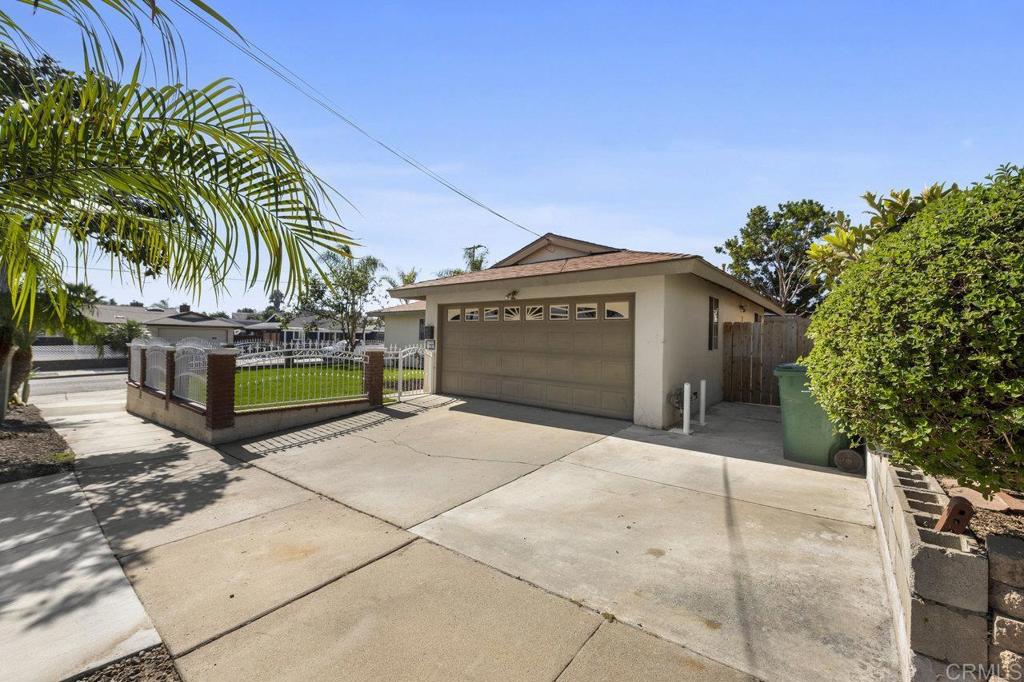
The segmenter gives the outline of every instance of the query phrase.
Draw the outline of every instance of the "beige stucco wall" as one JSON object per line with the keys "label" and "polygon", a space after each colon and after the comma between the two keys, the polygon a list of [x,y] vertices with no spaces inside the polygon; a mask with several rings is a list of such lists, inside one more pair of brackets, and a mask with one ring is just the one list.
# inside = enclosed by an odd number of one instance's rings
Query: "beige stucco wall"
{"label": "beige stucco wall", "polygon": [[425,316],[421,310],[401,313],[390,313],[383,316],[384,322],[384,345],[389,346],[396,346],[403,347],[420,343],[419,334],[419,320]]}
{"label": "beige stucco wall", "polygon": [[196,327],[166,326],[157,326],[147,325],[151,335],[172,343],[185,338],[199,338],[219,343],[232,343],[234,335],[232,329],[223,329]]}
{"label": "beige stucco wall", "polygon": [[[728,322],[753,322],[755,313],[764,316],[763,308],[718,285],[692,274],[666,275],[665,356],[662,382],[667,397],[668,392],[690,381],[692,391],[698,391],[701,378],[707,381],[707,405],[722,401],[722,358],[723,323]],[[708,350],[709,296],[719,298],[719,346],[717,350]],[[669,426],[678,421],[680,417],[666,401],[663,422]],[[694,396],[691,402],[691,414],[696,414],[699,408],[698,398]]]}

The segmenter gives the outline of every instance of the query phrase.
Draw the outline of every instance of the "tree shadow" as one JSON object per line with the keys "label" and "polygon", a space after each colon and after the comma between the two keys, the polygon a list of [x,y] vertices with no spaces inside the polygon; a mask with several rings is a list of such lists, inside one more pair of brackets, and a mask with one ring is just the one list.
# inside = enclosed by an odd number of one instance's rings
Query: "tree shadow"
{"label": "tree shadow", "polygon": [[430,400],[420,399],[416,401],[399,402],[366,411],[329,419],[318,423],[298,427],[269,435],[242,440],[219,446],[231,456],[246,462],[250,462],[274,453],[324,442],[363,432],[396,421],[404,420],[458,402],[453,399],[446,398],[442,400]]}
{"label": "tree shadow", "polygon": [[211,450],[189,451],[181,444],[167,444],[145,452],[145,460],[78,469],[78,481],[71,475],[43,477],[0,486],[0,633],[42,627],[59,620],[74,622],[106,617],[90,608],[108,608],[102,603],[113,598],[118,589],[131,589],[116,558],[136,550],[132,538],[161,530],[222,500],[227,486],[238,480],[244,466]]}

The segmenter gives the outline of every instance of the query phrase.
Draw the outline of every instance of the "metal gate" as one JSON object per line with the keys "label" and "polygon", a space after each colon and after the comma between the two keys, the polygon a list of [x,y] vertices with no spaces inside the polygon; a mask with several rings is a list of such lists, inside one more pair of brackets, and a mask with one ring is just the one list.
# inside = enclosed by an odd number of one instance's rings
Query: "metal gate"
{"label": "metal gate", "polygon": [[385,351],[385,369],[384,384],[385,392],[400,401],[405,397],[422,394],[424,390],[425,353],[423,345],[415,345],[402,348],[394,347]]}

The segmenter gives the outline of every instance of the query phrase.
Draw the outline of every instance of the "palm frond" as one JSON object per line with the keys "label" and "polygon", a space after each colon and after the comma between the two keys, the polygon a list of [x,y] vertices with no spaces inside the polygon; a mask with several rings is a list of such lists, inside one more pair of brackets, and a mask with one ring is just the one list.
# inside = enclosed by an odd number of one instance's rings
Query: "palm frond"
{"label": "palm frond", "polygon": [[[82,38],[83,56],[86,72],[93,69],[112,75],[118,74],[125,68],[126,58],[104,13],[109,12],[115,17],[126,21],[138,38],[141,52],[151,61],[155,61],[149,35],[154,30],[159,40],[161,59],[169,74],[176,78],[179,71],[178,58],[183,55],[180,35],[156,0],[16,0],[22,4],[31,6],[33,11],[51,14],[70,21],[78,28]],[[37,57],[46,52],[24,27],[8,13],[0,10],[0,43]],[[202,0],[176,0],[175,4],[191,5],[197,13],[207,16],[241,38],[236,29],[221,15]]]}
{"label": "palm frond", "polygon": [[303,163],[289,143],[228,79],[195,90],[183,86],[141,87],[136,74],[127,85],[96,75],[58,78],[35,99],[15,101],[0,113],[0,211],[3,215],[0,256],[16,311],[21,314],[34,298],[38,285],[54,295],[59,291],[60,237],[68,237],[79,247],[71,258],[77,266],[87,269],[97,253],[105,252],[116,266],[137,282],[153,269],[165,275],[171,285],[197,295],[205,285],[220,289],[229,273],[240,268],[248,286],[256,285],[262,275],[268,293],[283,281],[286,295],[301,290],[310,268],[319,273],[318,252],[346,253],[351,240],[342,232],[329,187]]}

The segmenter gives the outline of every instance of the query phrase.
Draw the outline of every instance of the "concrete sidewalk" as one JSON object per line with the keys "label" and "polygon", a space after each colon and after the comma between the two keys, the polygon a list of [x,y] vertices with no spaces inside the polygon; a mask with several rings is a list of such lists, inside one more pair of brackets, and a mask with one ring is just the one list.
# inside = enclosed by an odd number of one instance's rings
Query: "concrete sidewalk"
{"label": "concrete sidewalk", "polygon": [[0,485],[0,651],[4,652],[0,680],[63,680],[160,643],[160,638],[113,555],[72,474],[61,474]]}

